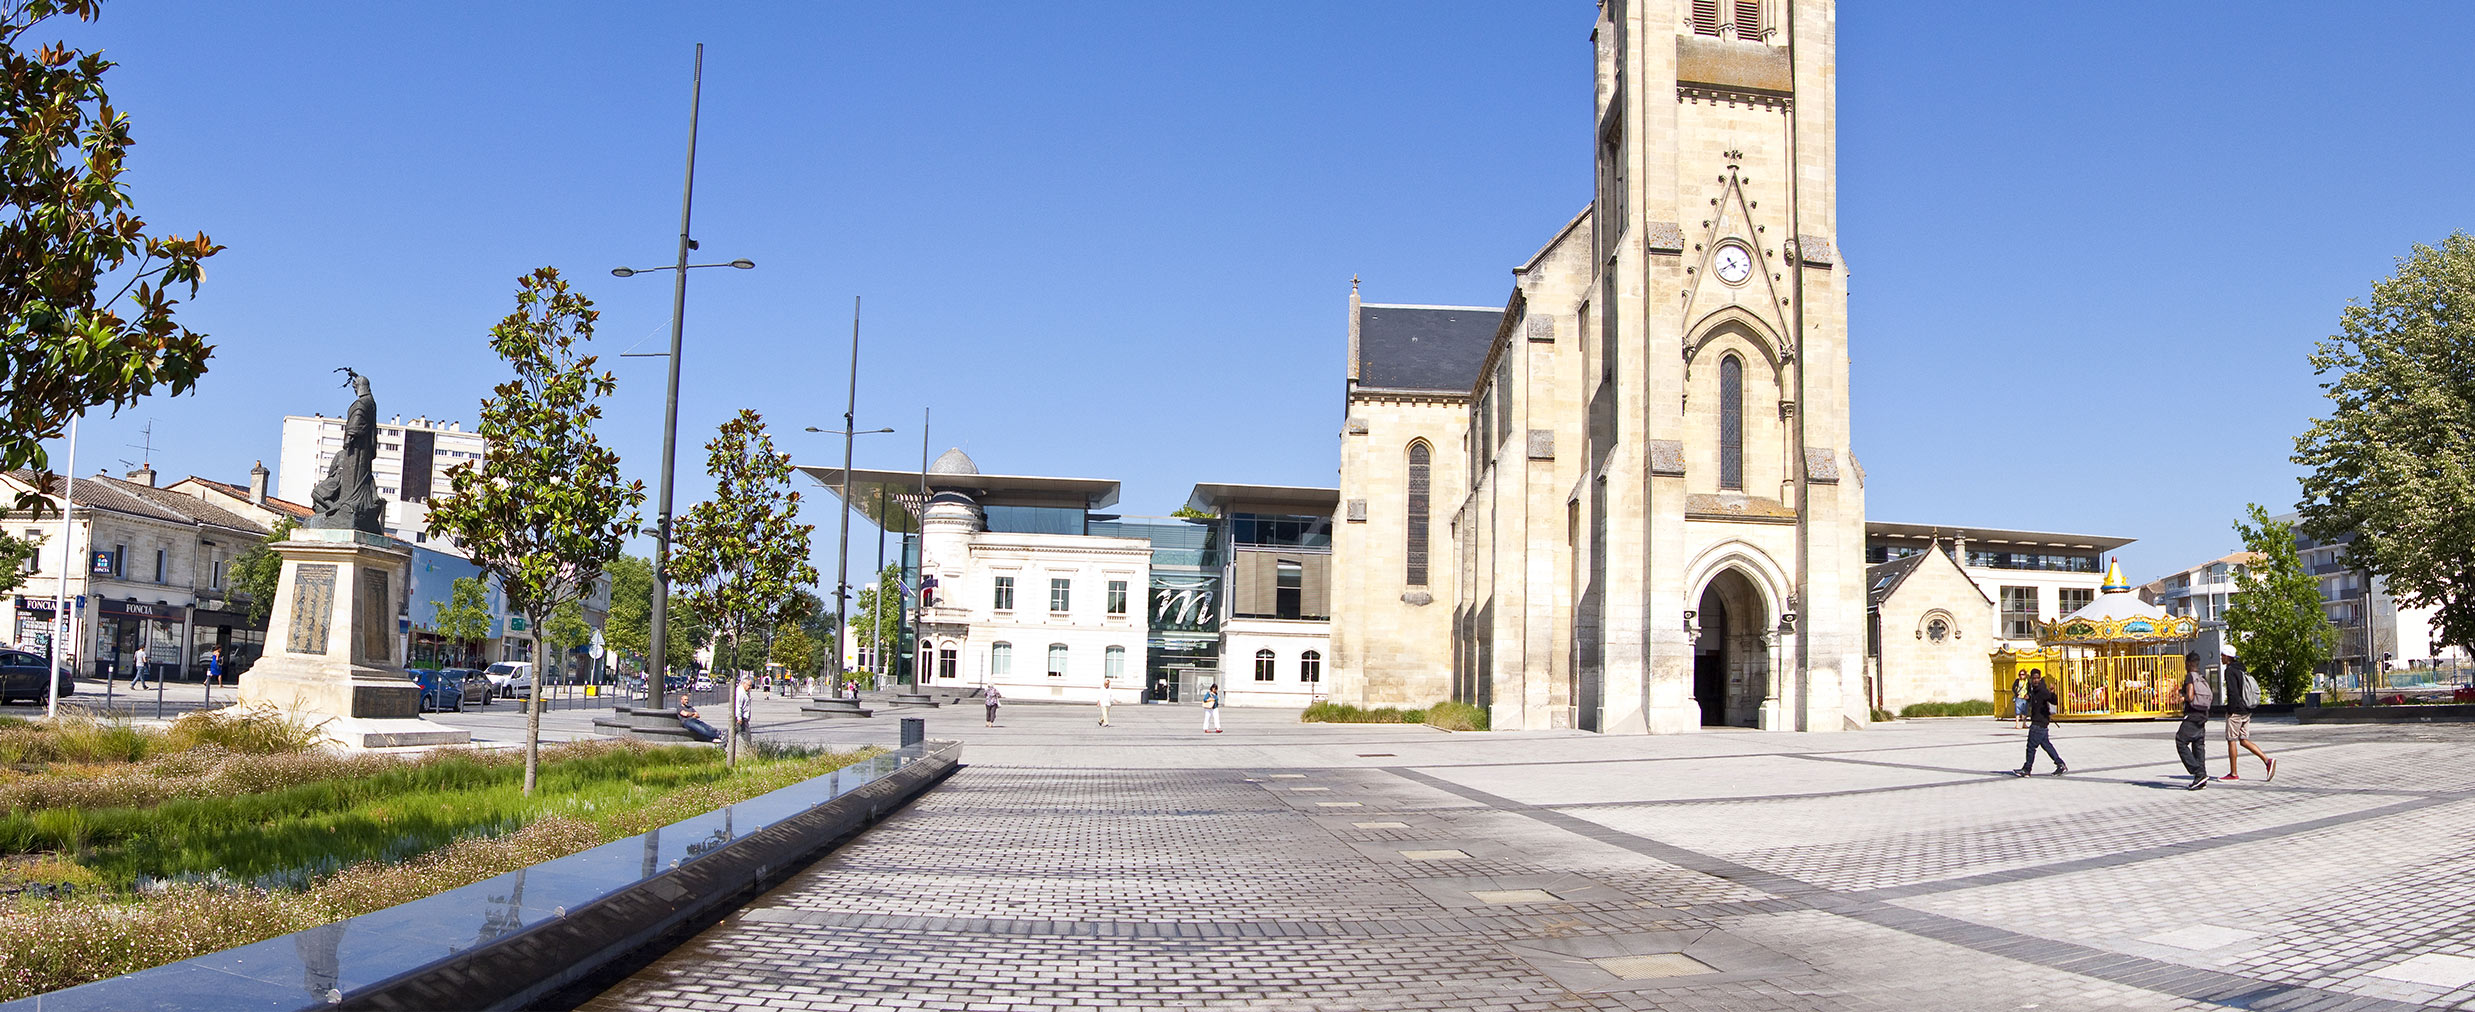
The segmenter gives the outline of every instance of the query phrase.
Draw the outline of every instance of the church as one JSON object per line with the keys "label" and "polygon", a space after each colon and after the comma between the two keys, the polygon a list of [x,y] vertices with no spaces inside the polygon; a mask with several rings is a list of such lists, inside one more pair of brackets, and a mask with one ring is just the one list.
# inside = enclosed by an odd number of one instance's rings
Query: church
{"label": "church", "polygon": [[1330,698],[1365,705],[1422,705],[1450,697],[1487,708],[1495,729],[1573,728],[1614,733],[1679,733],[1714,724],[1810,732],[1863,727],[1868,719],[1864,473],[1851,449],[1845,269],[1836,241],[1833,0],[1604,0],[1595,32],[1594,199],[1516,267],[1502,306],[1410,305],[1350,297],[1338,521],[1334,523]]}

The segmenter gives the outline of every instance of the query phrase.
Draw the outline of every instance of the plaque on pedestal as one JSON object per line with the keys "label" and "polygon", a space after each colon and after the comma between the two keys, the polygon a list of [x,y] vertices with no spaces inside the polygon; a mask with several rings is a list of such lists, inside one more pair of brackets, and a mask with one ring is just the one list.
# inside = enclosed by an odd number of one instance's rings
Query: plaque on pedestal
{"label": "plaque on pedestal", "polygon": [[283,560],[265,654],[239,681],[239,702],[272,706],[319,726],[331,737],[355,747],[379,747],[467,743],[471,734],[421,719],[421,689],[402,671],[404,659],[396,656],[396,621],[410,554],[382,535],[343,529],[300,529],[288,540],[271,546]]}

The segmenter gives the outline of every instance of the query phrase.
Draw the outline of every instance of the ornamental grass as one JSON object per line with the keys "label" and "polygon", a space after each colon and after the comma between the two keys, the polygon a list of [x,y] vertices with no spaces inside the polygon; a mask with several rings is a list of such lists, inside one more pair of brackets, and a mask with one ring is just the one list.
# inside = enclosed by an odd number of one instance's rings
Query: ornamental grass
{"label": "ornamental grass", "polygon": [[542,789],[529,799],[522,792],[520,753],[442,748],[413,758],[314,749],[316,735],[258,717],[229,713],[160,730],[74,717],[48,726],[24,722],[0,726],[0,752],[15,748],[14,770],[0,770],[0,1001],[23,997],[265,939],[419,898],[648,830],[818,776],[879,751],[834,752],[794,746],[759,749],[732,770],[715,749],[615,741],[572,742],[543,747]]}

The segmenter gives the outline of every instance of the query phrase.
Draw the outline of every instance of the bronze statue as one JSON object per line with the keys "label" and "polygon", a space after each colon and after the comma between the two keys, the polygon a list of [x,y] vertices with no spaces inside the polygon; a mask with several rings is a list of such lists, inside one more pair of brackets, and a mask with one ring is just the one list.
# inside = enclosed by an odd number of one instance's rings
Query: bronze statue
{"label": "bronze statue", "polygon": [[336,455],[327,475],[312,488],[312,515],[303,526],[313,529],[341,529],[383,534],[382,507],[374,482],[372,466],[376,453],[375,403],[366,377],[348,368],[341,369],[357,396],[343,417],[343,445]]}

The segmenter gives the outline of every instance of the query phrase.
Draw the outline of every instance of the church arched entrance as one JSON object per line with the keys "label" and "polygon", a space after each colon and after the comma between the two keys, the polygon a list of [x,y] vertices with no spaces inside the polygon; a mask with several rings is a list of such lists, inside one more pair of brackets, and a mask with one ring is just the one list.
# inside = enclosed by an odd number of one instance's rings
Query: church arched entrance
{"label": "church arched entrance", "polygon": [[1757,726],[1770,679],[1770,616],[1761,592],[1741,570],[1728,567],[1707,583],[1696,610],[1697,637],[1694,646],[1694,695],[1704,726]]}

